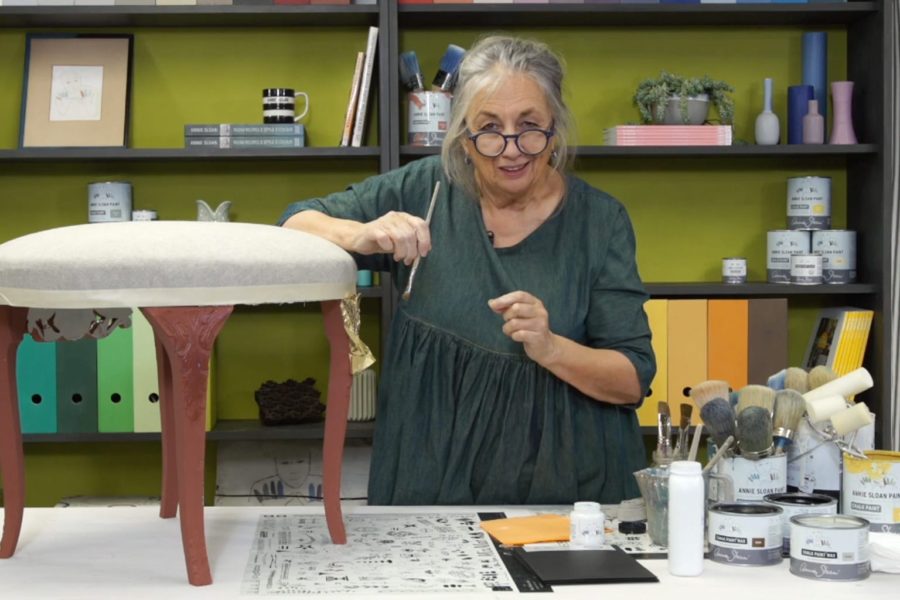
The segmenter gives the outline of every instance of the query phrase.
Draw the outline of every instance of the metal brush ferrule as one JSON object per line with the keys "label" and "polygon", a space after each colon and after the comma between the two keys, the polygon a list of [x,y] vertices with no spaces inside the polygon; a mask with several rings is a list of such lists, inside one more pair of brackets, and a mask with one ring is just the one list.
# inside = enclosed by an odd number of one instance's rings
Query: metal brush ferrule
{"label": "metal brush ferrule", "polygon": [[746,451],[740,448],[740,443],[737,444],[740,450],[740,456],[749,460],[758,460],[769,457],[773,454],[774,450],[774,444],[770,446],[764,450],[758,451]]}

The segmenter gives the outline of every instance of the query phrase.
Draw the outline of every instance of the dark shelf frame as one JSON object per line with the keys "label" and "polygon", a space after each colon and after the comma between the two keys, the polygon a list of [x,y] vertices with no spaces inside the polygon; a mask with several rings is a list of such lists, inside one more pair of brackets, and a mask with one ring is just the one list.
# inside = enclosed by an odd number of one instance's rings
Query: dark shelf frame
{"label": "dark shelf frame", "polygon": [[733,284],[694,282],[689,283],[679,282],[645,282],[645,287],[651,296],[659,298],[728,298],[814,296],[868,296],[877,294],[878,286],[874,284],[857,283],[849,284],[798,285],[761,282],[750,282],[743,284]]}
{"label": "dark shelf frame", "polygon": [[225,161],[261,159],[270,160],[295,160],[349,158],[379,158],[381,151],[378,147],[312,147],[281,149],[244,149],[216,150],[173,148],[163,148],[159,149],[88,147],[86,148],[28,148],[12,150],[0,150],[0,163],[9,162],[43,162],[130,161]]}
{"label": "dark shelf frame", "polygon": [[[621,146],[586,145],[576,147],[575,158],[656,157],[701,157],[708,158],[722,157],[785,158],[819,156],[841,156],[875,154],[879,151],[879,146],[875,144],[833,145],[797,145],[760,146],[756,145],[706,146],[643,146],[639,147]],[[441,148],[404,145],[400,150],[402,157],[410,159],[439,154]]]}
{"label": "dark shelf frame", "polygon": [[[264,426],[257,420],[219,420],[214,428],[206,434],[206,440],[211,441],[261,440],[281,439],[290,440],[321,440],[324,436],[324,422],[320,422],[296,425]],[[24,442],[46,443],[135,442],[159,442],[161,437],[159,432],[133,432],[111,433],[85,432],[83,433],[36,433],[23,435]],[[366,422],[348,422],[346,439],[369,439],[373,437],[375,425],[374,421]]]}

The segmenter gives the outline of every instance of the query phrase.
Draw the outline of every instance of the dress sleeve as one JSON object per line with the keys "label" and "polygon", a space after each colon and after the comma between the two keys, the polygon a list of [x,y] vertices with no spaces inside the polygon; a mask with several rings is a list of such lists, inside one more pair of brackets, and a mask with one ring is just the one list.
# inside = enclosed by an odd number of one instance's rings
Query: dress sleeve
{"label": "dress sleeve", "polygon": [[[365,222],[374,220],[391,211],[399,211],[424,217],[435,181],[442,175],[438,157],[430,157],[409,164],[393,171],[368,178],[361,182],[349,186],[346,190],[321,197],[290,203],[276,224],[282,225],[293,215],[306,210],[315,210],[336,218]],[[393,263],[389,254],[379,254],[362,256],[353,254],[360,269],[390,271]]]}
{"label": "dress sleeve", "polygon": [[624,208],[617,204],[610,221],[608,243],[604,259],[592,289],[587,319],[588,346],[611,349],[621,352],[634,364],[641,385],[642,395],[646,395],[656,371],[656,361],[651,345],[651,334],[647,317],[643,307],[648,297],[638,273],[635,255],[635,235],[629,218]]}

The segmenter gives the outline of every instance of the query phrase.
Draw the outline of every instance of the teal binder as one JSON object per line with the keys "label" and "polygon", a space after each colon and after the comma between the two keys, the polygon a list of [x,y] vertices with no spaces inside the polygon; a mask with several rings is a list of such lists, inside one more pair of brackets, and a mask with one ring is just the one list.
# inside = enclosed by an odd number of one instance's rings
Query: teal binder
{"label": "teal binder", "polygon": [[55,342],[37,342],[27,333],[18,348],[17,355],[16,370],[21,427],[22,433],[57,433],[57,407],[56,346]]}
{"label": "teal binder", "polygon": [[99,432],[134,432],[134,403],[132,349],[133,331],[131,327],[125,328],[119,327],[106,337],[97,340],[98,425]]}
{"label": "teal binder", "polygon": [[57,429],[59,433],[97,432],[98,428],[97,373],[97,340],[90,338],[74,341],[56,342],[57,378]]}

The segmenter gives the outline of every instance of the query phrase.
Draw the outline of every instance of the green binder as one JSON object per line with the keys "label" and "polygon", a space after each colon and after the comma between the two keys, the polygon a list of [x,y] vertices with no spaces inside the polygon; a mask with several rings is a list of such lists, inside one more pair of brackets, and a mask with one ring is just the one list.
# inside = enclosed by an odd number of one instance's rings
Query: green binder
{"label": "green binder", "polygon": [[26,334],[17,350],[17,381],[21,428],[22,433],[53,433],[57,432],[56,344],[52,342],[35,342],[31,336]]}
{"label": "green binder", "polygon": [[98,428],[97,373],[97,340],[89,338],[76,341],[64,341],[56,343],[57,378],[57,429],[59,433],[97,432]]}
{"label": "green binder", "polygon": [[133,424],[135,432],[157,432],[161,431],[160,416],[159,392],[154,334],[151,326],[144,316],[138,309],[132,311],[132,327],[134,415],[134,420]]}
{"label": "green binder", "polygon": [[133,331],[131,327],[125,328],[116,328],[109,336],[97,340],[98,428],[100,432],[134,432],[134,404],[132,346]]}

